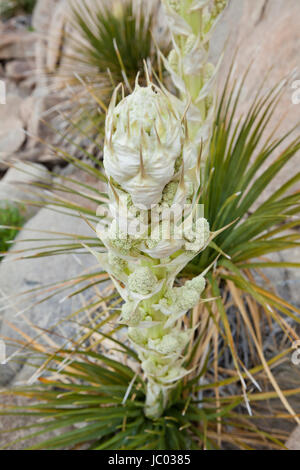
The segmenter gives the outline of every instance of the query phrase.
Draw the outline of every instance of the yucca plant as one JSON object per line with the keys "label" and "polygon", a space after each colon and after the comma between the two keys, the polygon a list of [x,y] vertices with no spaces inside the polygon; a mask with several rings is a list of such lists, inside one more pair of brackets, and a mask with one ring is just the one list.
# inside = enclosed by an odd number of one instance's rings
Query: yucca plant
{"label": "yucca plant", "polygon": [[[157,53],[157,43],[164,53],[168,53],[169,46],[168,34],[158,31],[158,13],[160,5],[158,0],[144,3],[137,0],[96,1],[90,2],[86,0],[82,2],[69,1],[67,19],[70,30],[65,35],[66,46],[63,50],[56,68],[48,71],[54,79],[56,93],[62,91],[62,104],[60,108],[71,113],[72,119],[78,121],[84,128],[98,136],[103,137],[102,129],[105,118],[105,114],[114,88],[122,81],[125,85],[124,91],[127,95],[133,90],[137,72],[143,70],[145,59],[150,69],[162,78],[162,69]],[[50,36],[49,53],[51,54],[52,45]],[[161,24],[160,29],[167,30]]]}
{"label": "yucca plant", "polygon": [[[221,255],[214,275],[209,276],[209,292],[216,296],[222,296],[223,301],[218,300],[212,303],[211,307],[218,310],[223,319],[225,328],[229,335],[232,351],[236,367],[240,367],[228,321],[226,305],[234,305],[236,309],[236,321],[241,321],[249,333],[258,360],[265,360],[262,353],[264,341],[259,328],[260,320],[267,318],[278,323],[284,333],[293,341],[298,340],[297,329],[299,309],[286,300],[279,297],[273,291],[262,287],[262,283],[266,282],[264,268],[282,269],[287,268],[299,268],[299,262],[276,262],[269,259],[268,255],[299,246],[298,217],[300,209],[299,200],[300,195],[297,186],[300,176],[299,172],[294,174],[266,199],[260,198],[267,185],[272,185],[274,178],[285,165],[296,155],[300,148],[300,140],[297,135],[293,137],[294,129],[279,138],[273,139],[273,132],[268,136],[263,135],[280,99],[280,95],[286,82],[284,80],[280,85],[275,87],[265,96],[259,91],[245,118],[236,119],[234,123],[243,82],[239,89],[233,88],[228,90],[228,81],[225,87],[216,118],[210,152],[203,171],[203,189],[200,199],[204,205],[204,212],[213,230],[229,225],[228,229],[220,235],[206,252],[200,255],[191,262],[185,271],[186,275],[199,272],[213,260],[216,249]],[[281,152],[277,158],[271,158],[280,146]],[[270,378],[276,389],[276,384],[269,370]],[[266,162],[270,163],[256,176]]]}
{"label": "yucca plant", "polygon": [[21,227],[23,223],[23,218],[18,208],[10,203],[4,201],[0,203],[0,260],[5,252],[9,249],[10,244],[18,233],[18,229],[13,227]]}
{"label": "yucca plant", "polygon": [[[266,267],[299,267],[298,263],[274,263],[266,258],[269,253],[298,246],[299,234],[294,230],[298,223],[294,218],[299,212],[299,192],[289,192],[300,177],[296,174],[262,204],[258,200],[263,190],[280,170],[299,150],[300,141],[298,137],[287,144],[282,154],[274,160],[274,152],[291,134],[276,139],[273,132],[266,138],[264,132],[280,96],[278,86],[266,95],[257,95],[244,118],[238,115],[238,102],[243,86],[230,88],[230,75],[219,103],[212,128],[212,139],[197,139],[207,124],[206,113],[201,121],[185,122],[191,118],[187,105],[182,121],[183,127],[172,124],[174,138],[181,131],[188,144],[192,135],[197,149],[202,151],[203,159],[188,176],[197,184],[195,193],[204,207],[204,215],[217,237],[207,239],[208,245],[178,275],[178,285],[206,273],[207,283],[200,302],[181,318],[186,330],[193,332],[180,350],[182,363],[188,373],[172,387],[167,400],[155,415],[144,410],[149,380],[145,381],[143,358],[139,351],[139,360],[131,349],[126,335],[114,340],[120,356],[114,363],[112,347],[108,357],[101,352],[102,337],[112,340],[111,333],[122,335],[122,325],[115,324],[119,315],[126,317],[121,297],[115,291],[82,308],[93,310],[92,323],[81,321],[82,337],[74,339],[74,349],[53,351],[33,377],[37,379],[50,367],[52,376],[40,379],[40,386],[13,392],[40,399],[42,403],[29,406],[28,413],[51,417],[49,422],[36,424],[43,434],[48,429],[81,423],[81,427],[40,445],[45,448],[67,447],[86,443],[96,449],[151,449],[242,448],[246,449],[283,448],[284,434],[266,430],[267,426],[259,420],[272,419],[272,413],[263,414],[260,407],[255,417],[256,403],[279,397],[288,414],[280,413],[284,419],[300,420],[287,398],[298,393],[298,389],[280,388],[274,373],[274,366],[287,358],[291,351],[290,347],[267,357],[263,331],[265,324],[278,325],[281,338],[297,339],[298,309],[257,283],[254,271]],[[71,210],[75,217],[83,217],[94,230],[101,217],[91,206],[108,205],[109,199],[117,201],[124,190],[129,193],[135,205],[139,205],[149,193],[154,202],[161,197],[159,179],[161,175],[154,172],[152,181],[144,177],[151,166],[149,155],[150,138],[154,138],[155,150],[165,151],[167,104],[161,114],[162,125],[155,131],[156,116],[148,122],[151,105],[147,109],[148,114],[137,111],[136,120],[143,122],[144,127],[139,134],[133,124],[129,105],[129,118],[120,108],[125,99],[115,108],[115,94],[111,110],[108,114],[105,163],[107,180],[98,158],[84,149],[80,149],[89,160],[84,161],[63,150],[52,148],[66,160],[96,179],[109,182],[109,194],[101,193],[95,186],[63,177],[54,186],[46,202],[55,210]],[[107,241],[102,245],[97,236],[79,238],[64,233],[61,241],[54,241],[32,253],[24,249],[23,257],[51,256],[66,253],[81,254],[83,250],[104,251]],[[138,161],[137,173],[148,181],[147,192],[143,192],[131,160],[123,173],[113,163],[114,154],[132,145],[132,139],[139,143],[133,152]],[[69,280],[74,288],[73,295],[102,284],[109,276],[100,267],[98,272]],[[121,259],[108,261],[100,256],[120,293],[132,283],[124,275],[117,284],[118,274],[110,271],[114,263],[129,276],[133,274]],[[52,295],[62,291],[71,285],[67,282],[51,287]],[[154,279],[148,270],[146,278],[139,273],[143,289]],[[20,344],[21,349],[37,343],[38,337]],[[177,159],[177,150],[172,147],[166,159]],[[170,124],[176,112],[171,107],[179,100],[173,99],[170,108]],[[179,158],[176,168],[184,175],[183,163]],[[102,329],[113,321],[114,325],[110,334]],[[259,177],[258,172],[268,160],[270,165]],[[193,161],[193,144],[188,151],[189,161]],[[199,8],[210,2],[200,1],[193,6]],[[153,253],[158,245],[145,247]],[[248,384],[261,390],[254,394]],[[201,82],[207,93],[212,89]],[[83,203],[71,201],[74,195]],[[172,99],[165,88],[165,99]],[[69,315],[75,320],[79,311]],[[202,112],[204,98],[200,91]],[[116,420],[111,429],[108,421]],[[173,8],[180,2],[169,2]],[[58,369],[49,364],[58,363]],[[83,280],[89,284],[82,287]]]}
{"label": "yucca plant", "polygon": [[2,0],[0,4],[0,18],[7,19],[11,18],[16,15],[19,14],[30,14],[32,13],[36,3],[36,0]]}
{"label": "yucca plant", "polygon": [[[19,416],[31,418],[31,424],[1,431],[6,434],[22,431],[23,436],[11,442],[3,448],[14,446],[25,440],[31,442],[28,449],[73,450],[202,450],[238,449],[245,450],[261,449],[276,450],[285,449],[284,440],[288,437],[285,432],[271,424],[272,415],[259,405],[267,400],[272,403],[276,398],[276,393],[268,391],[261,393],[249,393],[248,397],[251,401],[254,414],[250,419],[243,406],[244,399],[242,394],[222,396],[216,401],[215,390],[232,386],[238,381],[239,377],[231,377],[218,383],[197,386],[198,379],[203,375],[203,371],[198,376],[181,384],[172,393],[168,406],[161,417],[155,420],[148,419],[143,412],[146,390],[146,385],[138,372],[140,364],[134,351],[113,339],[118,355],[116,360],[95,351],[93,347],[74,350],[62,350],[46,354],[42,352],[43,346],[35,340],[35,348],[20,340],[20,345],[33,350],[44,359],[49,377],[41,378],[36,385],[22,388],[11,389],[9,393],[28,399],[29,404],[17,408],[3,407],[0,411],[0,416]],[[261,367],[248,372],[259,376],[262,380]],[[286,391],[290,396],[299,393],[299,389]],[[287,418],[281,412],[278,416],[279,421]],[[131,361],[132,368],[125,364]]]}
{"label": "yucca plant", "polygon": [[[234,118],[234,113],[238,113],[238,93],[229,88],[228,79],[217,113],[215,130],[204,171],[207,175],[201,194],[201,201],[204,205],[205,215],[214,229],[230,224],[206,250],[186,267],[180,276],[188,279],[203,272],[215,260],[215,268],[207,277],[207,287],[202,297],[215,300],[197,305],[187,320],[187,325],[195,327],[193,339],[190,344],[187,365],[193,372],[179,384],[171,403],[157,423],[164,423],[160,441],[139,442],[140,432],[130,447],[127,437],[133,430],[120,427],[120,441],[109,441],[112,437],[109,433],[98,441],[94,436],[94,422],[83,437],[78,428],[64,442],[64,433],[60,434],[62,440],[50,441],[49,448],[72,445],[85,442],[112,449],[124,448],[187,448],[232,448],[255,449],[283,447],[286,434],[267,426],[265,422],[273,418],[272,413],[259,406],[256,417],[256,405],[269,399],[279,398],[289,413],[280,412],[279,416],[286,421],[297,418],[297,410],[293,410],[287,398],[300,392],[297,388],[281,387],[276,382],[276,365],[289,358],[291,347],[266,355],[265,340],[268,334],[266,328],[278,324],[279,333],[293,340],[297,339],[298,309],[256,281],[254,270],[266,267],[275,269],[299,267],[298,263],[276,263],[266,258],[269,253],[297,246],[298,233],[294,230],[299,222],[292,217],[298,214],[298,192],[288,192],[300,175],[295,175],[268,201],[256,204],[261,189],[272,183],[274,176],[295,154],[299,146],[299,139],[287,144],[281,156],[274,160],[272,153],[289,135],[274,140],[260,136],[278,101],[278,88],[267,96],[258,97],[247,114],[238,121],[241,132],[231,128]],[[62,183],[56,182],[46,202],[55,210],[73,211],[74,217],[82,217],[93,227],[99,221],[91,204],[97,205],[108,201],[107,196],[93,186],[68,177],[61,177]],[[93,328],[84,323],[82,337],[75,341],[74,351],[53,352],[38,371],[37,378],[47,369],[50,359],[61,361],[68,355],[72,367],[73,360],[86,361],[83,345],[96,331],[98,336],[93,354],[99,354],[103,326],[117,319],[121,311],[122,300],[115,293],[104,299],[107,303],[106,317],[99,311]],[[51,256],[65,253],[83,253],[82,241],[88,249],[99,249],[99,240],[96,236],[80,240],[66,233],[62,240],[49,243],[35,252],[24,250],[22,257]],[[45,387],[52,398],[51,405],[51,425],[63,428],[69,422],[60,420],[56,409],[52,409],[56,397],[61,395],[66,386],[64,376],[59,374],[55,379],[42,379],[39,386],[13,392],[26,396],[39,398],[48,408]],[[150,437],[156,424],[144,417],[142,404],[145,398],[145,384],[139,372],[131,388],[130,381],[141,368],[134,353],[128,351],[128,344],[122,363],[127,364],[129,354],[134,354],[136,364],[118,400],[123,402],[128,386],[132,394],[140,382],[139,409],[140,429],[150,429]],[[248,178],[238,178],[233,189],[224,184],[219,210],[209,201],[218,195],[212,184],[213,178],[226,178],[229,170],[248,164]],[[109,278],[101,269],[87,277],[77,276],[72,281],[73,295],[102,284]],[[200,398],[214,410],[211,421],[205,417],[198,407],[199,419],[191,423],[189,414],[184,413],[174,429],[165,417],[178,416],[178,409],[191,408],[194,420],[195,404]],[[96,179],[105,180],[104,173],[93,165],[95,158],[90,154],[90,164],[58,149],[53,149],[69,162]],[[75,381],[78,396],[73,395],[73,388],[66,388],[78,413],[74,420],[80,422],[81,410],[77,402],[87,393],[82,384]],[[246,201],[255,207],[254,213],[247,204],[243,213],[235,204],[224,218],[224,213],[230,204],[244,201],[240,192],[246,183],[253,190],[245,193]],[[168,438],[170,425],[176,436],[179,428],[186,427],[187,438],[174,445],[174,437]],[[268,157],[270,164],[260,178],[256,178],[257,167]],[[119,420],[124,418],[127,402],[118,405],[107,400],[112,406],[119,409]],[[51,296],[64,291],[70,286],[60,284],[51,287]],[[104,300],[95,298],[89,306],[95,313]],[[37,403],[34,410],[30,404],[28,411],[42,416],[44,412]],[[97,365],[100,373],[111,375],[111,368]],[[254,160],[259,136],[262,150]],[[236,233],[237,238],[231,245],[226,243],[229,236],[233,239]],[[116,324],[111,331],[114,335],[121,329]],[[124,342],[116,344],[116,349],[124,349]],[[251,389],[252,385],[263,389],[254,393]],[[43,434],[48,429],[49,423],[39,431]],[[83,202],[71,202],[74,195]],[[69,317],[76,319],[77,312],[72,312]],[[88,284],[81,288],[81,283],[87,280]],[[45,285],[45,297],[50,296]],[[41,443],[40,447],[48,447],[47,443]],[[60,383],[65,384],[55,392]],[[278,240],[277,233],[284,233]],[[231,178],[227,185],[235,183]],[[99,429],[102,419],[99,414]],[[120,380],[118,372],[115,379]],[[272,387],[265,385],[269,381]]]}

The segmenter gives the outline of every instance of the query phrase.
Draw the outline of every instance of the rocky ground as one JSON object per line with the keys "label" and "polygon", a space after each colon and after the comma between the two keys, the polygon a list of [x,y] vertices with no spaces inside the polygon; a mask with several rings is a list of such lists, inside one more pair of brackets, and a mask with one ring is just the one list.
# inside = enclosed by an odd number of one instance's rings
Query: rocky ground
{"label": "rocky ground", "polygon": [[[27,183],[41,181],[51,183],[51,169],[63,167],[62,162],[40,141],[47,140],[55,143],[56,135],[39,119],[51,116],[51,109],[56,103],[55,99],[49,97],[50,82],[43,72],[56,64],[60,47],[48,47],[54,33],[57,35],[63,24],[61,12],[64,0],[38,0],[36,8],[32,17],[20,16],[4,23],[0,21],[0,80],[5,80],[7,92],[7,105],[0,105],[0,173],[3,177],[0,181],[0,200],[9,199],[16,202],[29,197],[22,184],[25,173],[12,169],[7,172],[7,166],[17,161],[21,162],[21,170],[26,161],[34,164],[25,178]],[[300,5],[298,0],[232,0],[223,22],[218,26],[213,43],[213,55],[218,54],[226,37],[228,41],[221,77],[224,77],[232,56],[237,46],[237,69],[240,74],[253,61],[242,99],[243,108],[246,109],[261,83],[265,90],[290,73],[299,65],[300,39],[299,30]],[[91,268],[91,258],[87,256],[78,267],[78,261],[73,257],[44,259],[40,261],[25,262],[17,268],[15,264],[4,263],[0,264],[0,289],[2,297],[0,301],[0,318],[7,319],[12,315],[9,300],[16,289],[27,290],[29,286],[49,282],[53,279],[71,277],[72,273]],[[34,229],[46,226],[54,231],[85,231],[89,229],[70,217],[55,217],[47,208],[37,212],[31,209],[24,214],[27,220],[26,229]],[[56,301],[52,299],[44,304],[35,306],[27,312],[25,326],[24,317],[20,319],[20,328],[28,332],[37,318],[43,318],[42,327],[49,328],[58,315],[66,315],[73,307],[66,303],[60,304],[58,310]],[[300,275],[291,269],[272,273],[272,284],[291,302],[300,305]],[[283,130],[288,129],[299,120],[300,106],[292,103],[293,87],[293,80],[300,79],[300,71],[293,79],[289,79],[285,87],[283,101],[274,118],[274,125],[284,116]],[[1,369],[0,385],[25,380],[26,373],[19,368],[13,369],[6,367]],[[299,167],[300,155],[276,179],[272,188],[266,191],[273,191],[282,185],[283,181]],[[1,418],[0,429],[25,424],[16,418],[13,423]],[[300,448],[300,432],[296,431],[289,443],[290,448]],[[298,251],[285,254],[285,259],[299,259]],[[15,248],[22,246],[23,231],[17,240]],[[6,399],[5,403],[21,404],[12,397]],[[0,433],[0,447],[8,441],[8,437],[2,438]],[[1,334],[6,334],[5,321],[2,321]],[[13,438],[19,437],[21,432],[13,434]],[[271,67],[270,73],[264,78]]]}
{"label": "rocky ground", "polygon": [[19,16],[4,22],[0,22],[0,79],[5,81],[6,89],[6,105],[0,105],[0,171],[4,171],[12,160],[15,160],[54,164],[56,157],[39,141],[51,137],[51,130],[40,121],[44,112],[50,108],[52,104],[48,97],[47,81],[44,77],[46,56],[45,51],[47,43],[46,36],[51,18],[51,2],[39,1],[32,17],[26,16]]}

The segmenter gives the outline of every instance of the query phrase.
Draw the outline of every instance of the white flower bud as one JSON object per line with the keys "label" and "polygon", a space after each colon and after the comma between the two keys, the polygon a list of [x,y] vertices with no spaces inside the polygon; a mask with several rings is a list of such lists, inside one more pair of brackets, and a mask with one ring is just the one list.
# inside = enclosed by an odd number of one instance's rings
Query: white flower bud
{"label": "white flower bud", "polygon": [[135,303],[131,301],[130,301],[123,303],[120,322],[132,326],[136,326],[142,321],[143,317],[143,312],[138,308],[137,308]]}
{"label": "white flower bud", "polygon": [[151,205],[159,203],[165,186],[171,181],[175,173],[175,164],[182,156],[184,132],[179,113],[165,95],[160,90],[150,86],[142,88],[138,84],[133,93],[124,99],[115,107],[113,98],[106,120],[106,141],[104,149],[104,165],[106,173],[113,183],[115,182],[132,197],[133,204],[137,207],[144,209],[150,209]]}
{"label": "white flower bud", "polygon": [[140,241],[139,239],[121,231],[115,219],[111,225],[108,235],[107,241],[109,244],[109,246],[121,254],[125,256],[131,254],[136,254]]}
{"label": "white flower bud", "polygon": [[192,34],[187,37],[184,47],[184,54],[189,54],[192,50],[197,40],[197,37],[193,34]]}
{"label": "white flower bud", "polygon": [[212,16],[215,17],[216,17],[221,14],[224,9],[226,8],[228,1],[229,0],[214,0],[214,4],[212,8]]}
{"label": "white flower bud", "polygon": [[210,236],[210,227],[208,222],[205,218],[200,217],[196,221],[189,224],[184,225],[184,236],[186,241],[185,248],[191,251],[199,251],[204,248],[208,241]]}
{"label": "white flower bud", "polygon": [[128,335],[131,341],[140,346],[146,346],[148,338],[147,334],[148,334],[146,329],[138,328],[134,327],[130,327],[129,329],[128,327]]}
{"label": "white flower bud", "polygon": [[206,283],[205,278],[201,275],[199,275],[191,280],[186,282],[185,286],[187,289],[190,288],[197,290],[199,296],[201,295],[205,288]]}
{"label": "white flower bud", "polygon": [[143,295],[147,295],[154,291],[154,290],[157,285],[158,281],[156,277],[153,273],[150,268],[146,267],[138,267],[128,278],[128,286],[131,291]]}
{"label": "white flower bud", "polygon": [[196,306],[205,287],[205,279],[200,275],[190,281],[187,281],[185,285],[181,287],[168,289],[164,297],[160,300],[159,305],[162,311],[169,314],[174,314],[182,312],[186,312]]}
{"label": "white flower bud", "polygon": [[112,271],[117,274],[123,273],[128,267],[128,263],[123,259],[117,256],[113,253],[109,252],[108,255],[108,261],[112,268]]}
{"label": "white flower bud", "polygon": [[148,344],[149,348],[163,355],[168,355],[172,354],[179,353],[183,350],[187,343],[189,339],[189,332],[179,331],[181,330],[177,330],[165,335],[161,338],[155,339],[149,339]]}
{"label": "white flower bud", "polygon": [[176,12],[179,12],[180,10],[181,4],[181,0],[167,0],[168,5]]}
{"label": "white flower bud", "polygon": [[179,59],[178,54],[174,48],[170,53],[168,57],[168,61],[172,69],[175,73],[178,73],[178,69]]}
{"label": "white flower bud", "polygon": [[204,67],[204,78],[205,82],[209,81],[212,77],[214,74],[216,69],[214,65],[211,63],[206,63]]}

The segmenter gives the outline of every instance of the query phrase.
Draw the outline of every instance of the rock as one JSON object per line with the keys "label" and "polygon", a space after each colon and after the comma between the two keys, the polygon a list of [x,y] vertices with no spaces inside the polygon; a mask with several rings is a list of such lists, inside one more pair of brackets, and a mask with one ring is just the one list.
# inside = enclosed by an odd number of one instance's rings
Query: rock
{"label": "rock", "polygon": [[20,115],[30,135],[34,137],[40,137],[38,136],[44,137],[40,132],[40,127],[41,125],[40,120],[45,109],[45,99],[34,94],[33,94],[22,101],[20,108]]}
{"label": "rock", "polygon": [[[16,154],[17,159],[13,159],[21,162],[41,162],[41,160],[40,159],[43,153],[43,150],[39,147],[39,148],[30,149],[28,150],[20,151]],[[7,163],[12,164],[13,162],[11,157]]]}
{"label": "rock", "polygon": [[47,55],[46,62],[47,70],[51,73],[55,72],[60,59],[63,40],[64,30],[65,25],[66,21],[66,14],[67,2],[63,1],[57,5],[55,9],[50,23],[48,45]]}
{"label": "rock", "polygon": [[37,38],[36,33],[23,31],[21,32],[9,32],[1,34],[0,53],[0,60],[20,59],[35,58],[35,46]]}
{"label": "rock", "polygon": [[300,426],[298,426],[291,435],[286,443],[286,448],[287,446],[288,450],[300,450]]}
{"label": "rock", "polygon": [[45,164],[52,164],[50,165],[60,164],[62,163],[62,159],[60,155],[54,153],[49,150],[48,151],[40,152],[39,159],[38,157],[38,162]]}
{"label": "rock", "polygon": [[7,119],[11,117],[21,118],[20,117],[20,108],[22,104],[23,101],[21,97],[16,94],[11,93],[7,93],[6,101],[6,105],[1,105],[0,108],[0,117],[1,127],[3,122]]}
{"label": "rock", "polygon": [[[57,430],[46,433],[39,436],[35,436],[28,440],[24,440],[25,437],[35,432],[36,428],[31,429],[25,428],[29,426],[37,423],[37,417],[19,414],[17,415],[9,416],[2,416],[0,422],[0,448],[10,450],[26,450],[28,447],[32,447],[43,442],[47,439],[53,438],[57,436],[61,433],[61,430]],[[20,408],[24,409],[28,406],[32,405],[36,401],[25,397],[17,396],[12,393],[8,393],[4,395],[0,395],[0,407],[2,410],[6,408],[18,407],[20,412]],[[14,430],[11,432],[4,432],[8,430]],[[70,426],[67,430],[73,430]]]}
{"label": "rock", "polygon": [[9,184],[13,185],[20,184],[27,184],[31,185],[33,183],[38,182],[42,183],[51,182],[51,176],[47,169],[44,166],[36,164],[29,164],[18,162],[9,170],[1,181],[0,184]]}
{"label": "rock", "polygon": [[[17,152],[17,161],[22,162],[27,162],[40,163],[46,165],[54,165],[59,164],[60,168],[63,161],[59,154],[55,153],[41,145],[34,147]],[[11,157],[8,162],[4,160],[3,167],[4,165],[6,170],[8,164],[13,163]],[[58,172],[61,171],[59,167]]]}
{"label": "rock", "polygon": [[[239,32],[239,27],[241,18],[244,10],[244,6],[245,0],[230,0],[229,4],[218,23],[212,37],[211,44],[211,57],[214,63],[217,63],[218,59],[224,52],[224,47],[228,55],[236,48],[236,36]],[[228,58],[224,57],[224,63]]]}
{"label": "rock", "polygon": [[3,167],[3,161],[8,157],[19,150],[24,142],[26,137],[24,132],[23,125],[22,121],[15,117],[10,117],[1,123],[0,136],[0,168]]}
{"label": "rock", "polygon": [[32,17],[32,26],[37,32],[45,34],[48,30],[51,20],[53,12],[56,6],[61,0],[37,0],[37,1]]}
{"label": "rock", "polygon": [[26,127],[27,128],[33,113],[34,113],[35,109],[35,105],[36,99],[34,96],[30,96],[23,100],[20,106],[20,116],[23,121],[23,122]]}
{"label": "rock", "polygon": [[29,136],[27,146],[28,150],[40,145],[40,140],[50,142],[53,144],[63,141],[57,130],[55,125],[51,119],[57,117],[56,105],[60,102],[60,98],[54,95],[44,96],[43,92],[37,87],[32,95],[26,104],[24,102],[24,111],[22,112],[23,118],[26,114],[26,108],[29,112],[27,122],[27,128]]}
{"label": "rock", "polygon": [[[40,97],[32,96],[30,104],[31,108],[31,112],[28,116],[27,127],[29,137],[30,135],[27,147],[31,150],[40,144],[38,137],[44,141],[48,140],[48,138],[51,143],[54,135],[54,132],[49,125],[41,121],[42,115],[46,111],[47,107],[47,101],[44,97]],[[49,122],[48,117],[47,120]]]}
{"label": "rock", "polygon": [[34,62],[32,61],[15,60],[8,62],[5,69],[7,77],[14,80],[19,81],[23,80],[29,77],[33,72],[34,66]]}
{"label": "rock", "polygon": [[38,79],[35,73],[34,75],[30,76],[30,77],[23,80],[17,85],[19,85],[18,89],[20,94],[27,96],[31,94],[36,86],[37,84]]}
{"label": "rock", "polygon": [[31,15],[21,14],[16,15],[18,16],[14,16],[3,23],[1,24],[4,26],[4,30],[7,31],[13,31],[18,30],[23,31],[27,31],[28,29],[31,25]]}
{"label": "rock", "polygon": [[[232,0],[223,20],[219,24],[213,42],[219,43],[218,53],[226,36],[231,33],[229,38],[221,73],[221,83],[223,83],[235,52],[237,52],[235,76],[241,76],[253,61],[244,87],[239,106],[239,114],[247,112],[260,86],[265,93],[299,66],[300,37],[299,32],[300,3],[296,0]],[[294,92],[291,81],[288,81],[283,90],[283,96],[280,104],[277,108],[266,130],[267,137],[277,124],[284,118],[277,136],[282,135],[296,125],[299,119],[300,105],[293,104],[292,97]],[[294,172],[300,164],[300,152],[297,156],[287,164],[275,178],[271,186],[265,189],[264,194],[260,197],[260,201],[271,195],[276,187],[280,187]],[[286,144],[282,144],[274,154],[274,159],[278,156]],[[296,77],[300,79],[299,70]],[[266,162],[264,169],[268,166]],[[295,134],[290,137],[294,138]]]}
{"label": "rock", "polygon": [[55,164],[61,164],[62,160],[60,155],[56,154],[49,149],[45,149],[45,148],[41,146],[36,146],[38,147],[31,148],[22,152],[18,152],[18,160],[24,162],[30,162],[54,165]]}
{"label": "rock", "polygon": [[29,141],[28,148],[34,148],[39,143],[35,138],[41,136],[41,127],[45,127],[45,125],[42,125],[40,121],[45,106],[45,102],[44,98],[38,98],[32,97],[31,101],[32,105],[31,113],[28,116],[27,127],[29,135],[33,137]]}
{"label": "rock", "polygon": [[0,124],[1,122],[0,131],[0,169],[5,169],[6,167],[5,163],[9,158],[13,154],[19,150],[25,141],[26,137],[23,128],[23,123],[20,118],[20,108],[22,100],[17,94],[7,94],[5,105],[0,105]]}
{"label": "rock", "polygon": [[38,40],[36,44],[36,67],[40,74],[46,67],[46,61],[48,41],[50,40],[49,35],[49,30],[52,17],[54,11],[56,7],[60,2],[62,0],[38,0],[34,10],[32,18],[32,22],[33,28],[42,35]]}
{"label": "rock", "polygon": [[[56,98],[46,98],[37,94],[39,93],[34,93],[26,98],[22,99],[16,95],[9,95],[7,102],[8,107],[0,106],[0,121],[8,119],[11,112],[13,117],[18,119],[18,121],[22,120],[21,127],[28,130],[26,146],[23,152],[18,152],[18,159],[28,161],[44,162],[55,161],[59,161],[58,157],[54,155],[50,158],[51,152],[42,148],[39,139],[52,141],[55,133],[47,124],[41,121],[43,114],[57,103]],[[17,149],[15,147],[13,152],[3,151],[2,160],[2,169],[6,168],[7,161],[9,161],[9,155],[14,153]],[[22,130],[23,140],[22,144],[27,136]],[[47,111],[52,117],[56,112]],[[0,150],[1,148],[1,139],[0,141]],[[7,132],[6,126],[4,131]],[[0,134],[1,137],[1,129]],[[0,166],[1,169],[1,161]]]}
{"label": "rock", "polygon": [[[299,269],[287,268],[266,268],[264,271],[271,284],[279,295],[294,306],[300,308],[300,273]],[[299,262],[300,254],[300,248],[295,248],[276,253],[269,254],[267,257],[270,261],[279,263],[286,262],[288,263]]]}
{"label": "rock", "polygon": [[[24,93],[24,91],[20,88],[19,84],[24,82],[17,82],[13,80],[7,78],[6,74],[3,78],[6,86],[6,95],[13,95],[19,98],[19,99],[23,99],[24,97],[28,96],[28,93]],[[10,107],[10,111],[12,111],[12,107]],[[0,113],[1,115],[1,111],[0,109]],[[7,109],[6,112],[8,109],[7,107]]]}
{"label": "rock", "polygon": [[[15,204],[19,207],[24,218],[27,220],[35,214],[38,210],[37,206],[33,206],[29,205],[29,201],[34,201],[41,202],[43,199],[43,193],[37,188],[32,188],[33,183],[42,183],[45,185],[51,185],[51,176],[47,169],[43,166],[38,164],[30,164],[22,162],[17,162],[13,168],[9,169],[5,176],[0,182],[0,201],[8,201]],[[23,202],[21,201],[27,201],[27,205]]]}
{"label": "rock", "polygon": [[35,59],[36,65],[36,73],[38,81],[40,82],[42,81],[45,85],[49,82],[48,81],[47,77],[44,75],[42,75],[45,70],[45,59],[47,47],[46,45],[46,41],[39,39],[36,44],[36,55]]}
{"label": "rock", "polygon": [[[82,312],[72,317],[74,313],[83,307],[89,296],[93,295],[97,299],[99,294],[89,291],[67,299],[67,295],[77,290],[79,286],[69,281],[69,287],[64,283],[64,289],[55,289],[56,295],[50,296],[54,291],[52,286],[98,269],[94,257],[89,254],[75,256],[71,254],[15,261],[16,255],[10,253],[0,265],[0,283],[1,287],[0,310],[2,321],[0,337],[6,341],[7,347],[7,359],[19,350],[19,346],[9,344],[8,337],[13,341],[27,341],[31,338],[36,338],[36,342],[49,350],[69,345],[71,341],[77,339],[80,331],[79,323],[86,317],[86,313]],[[82,219],[68,215],[55,212],[49,208],[44,208],[32,219],[26,225],[17,240],[13,250],[33,249],[39,246],[42,252],[57,239],[57,243],[62,244],[61,235],[55,233],[69,233],[87,236],[93,235],[92,231]],[[0,386],[28,380],[36,370],[26,364],[27,350],[25,359],[20,351],[21,363],[10,361],[5,365],[0,367]],[[24,243],[27,238],[34,238],[45,239],[45,241],[35,241]],[[50,235],[40,230],[51,231],[52,242],[47,241]],[[83,288],[87,281],[82,281],[79,287]],[[23,293],[32,290],[32,295]],[[48,298],[43,302],[39,303],[42,298]],[[42,293],[38,290],[43,288]]]}

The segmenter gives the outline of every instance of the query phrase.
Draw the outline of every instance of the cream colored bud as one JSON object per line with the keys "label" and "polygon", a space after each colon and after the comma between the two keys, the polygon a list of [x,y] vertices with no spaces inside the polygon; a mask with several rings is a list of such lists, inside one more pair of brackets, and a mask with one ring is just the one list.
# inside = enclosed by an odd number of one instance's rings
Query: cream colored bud
{"label": "cream colored bud", "polygon": [[179,73],[178,72],[179,59],[178,54],[174,48],[170,53],[168,57],[168,61],[172,69],[175,73]]}
{"label": "cream colored bud", "polygon": [[178,13],[180,10],[181,4],[181,0],[167,0],[168,5],[176,12]]}
{"label": "cream colored bud", "polygon": [[157,284],[157,279],[149,267],[139,267],[130,275],[128,279],[128,283],[129,289],[133,292],[143,295],[147,295],[151,293],[155,288]]}
{"label": "cream colored bud", "polygon": [[137,85],[133,93],[121,101],[116,107],[112,104],[107,115],[106,126],[106,141],[104,149],[104,165],[107,176],[112,179],[125,191],[129,193],[135,206],[144,209],[150,209],[152,204],[158,204],[161,199],[164,188],[174,177],[176,161],[181,157],[183,149],[184,131],[180,115],[162,91],[152,86],[142,87]]}
{"label": "cream colored bud", "polygon": [[189,54],[192,50],[197,40],[197,37],[193,34],[192,34],[187,37],[186,42],[184,46],[184,54]]}

